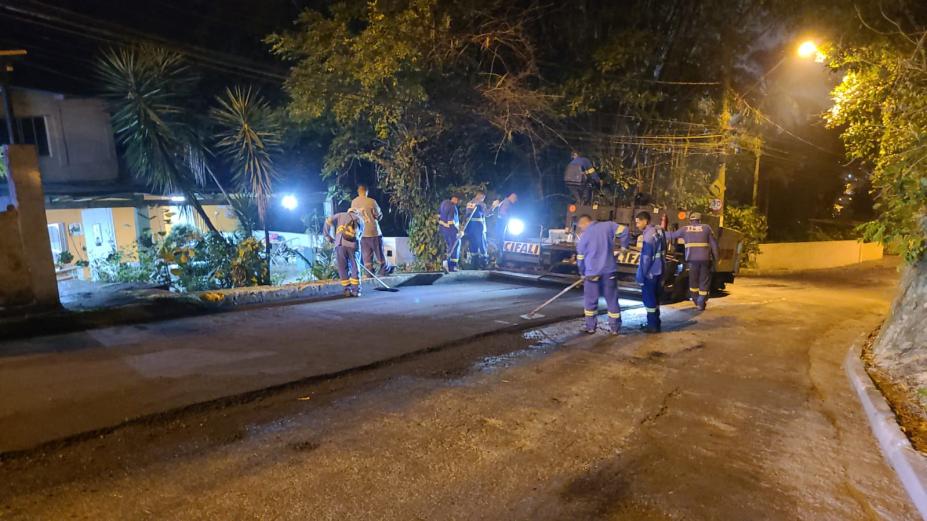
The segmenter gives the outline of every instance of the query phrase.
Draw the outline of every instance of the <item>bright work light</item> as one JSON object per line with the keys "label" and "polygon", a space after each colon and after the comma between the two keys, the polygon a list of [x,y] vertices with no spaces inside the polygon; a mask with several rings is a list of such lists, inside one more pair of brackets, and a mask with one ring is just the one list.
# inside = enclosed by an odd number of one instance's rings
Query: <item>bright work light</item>
{"label": "bright work light", "polygon": [[514,236],[517,236],[524,232],[525,224],[521,219],[513,218],[508,221],[507,229],[510,234]]}
{"label": "bright work light", "polygon": [[290,194],[284,196],[281,201],[282,206],[286,209],[291,211],[296,209],[298,206],[298,200],[294,195]]}

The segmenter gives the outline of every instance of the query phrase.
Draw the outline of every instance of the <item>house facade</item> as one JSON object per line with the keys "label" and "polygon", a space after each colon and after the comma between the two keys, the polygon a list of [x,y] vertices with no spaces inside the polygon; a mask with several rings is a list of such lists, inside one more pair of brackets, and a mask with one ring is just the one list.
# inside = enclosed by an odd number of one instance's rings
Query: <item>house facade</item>
{"label": "house facade", "polygon": [[[205,230],[200,218],[187,211],[179,198],[147,193],[143,185],[121,171],[108,111],[102,100],[31,89],[12,88],[12,97],[17,143],[35,146],[45,194],[49,239],[54,259],[64,259],[63,252],[69,252],[72,260],[68,263],[58,262],[60,277],[91,277],[90,270],[77,264],[92,264],[118,250],[131,254],[139,237],[169,232],[172,225],[183,223]],[[222,232],[233,232],[238,224],[232,211],[217,198],[203,200],[212,221]],[[7,207],[8,194],[5,186],[0,186],[0,209]],[[0,125],[0,144],[8,144],[10,139],[5,125]]]}

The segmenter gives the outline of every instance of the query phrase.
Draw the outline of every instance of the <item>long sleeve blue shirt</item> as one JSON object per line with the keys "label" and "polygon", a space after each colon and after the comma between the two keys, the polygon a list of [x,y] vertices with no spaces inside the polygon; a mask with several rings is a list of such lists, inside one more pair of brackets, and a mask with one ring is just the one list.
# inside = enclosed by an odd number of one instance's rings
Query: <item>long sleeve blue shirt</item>
{"label": "long sleeve blue shirt", "polygon": [[617,265],[614,254],[615,246],[615,240],[618,239],[622,249],[627,248],[630,240],[630,233],[626,226],[610,221],[600,222],[596,221],[590,224],[581,235],[577,244],[577,259],[580,276],[587,276],[608,275],[617,272]]}
{"label": "long sleeve blue shirt", "polygon": [[663,272],[666,237],[662,229],[651,224],[644,229],[642,235],[642,243],[640,260],[636,277],[638,283],[643,284],[645,279],[650,279],[661,276]]}

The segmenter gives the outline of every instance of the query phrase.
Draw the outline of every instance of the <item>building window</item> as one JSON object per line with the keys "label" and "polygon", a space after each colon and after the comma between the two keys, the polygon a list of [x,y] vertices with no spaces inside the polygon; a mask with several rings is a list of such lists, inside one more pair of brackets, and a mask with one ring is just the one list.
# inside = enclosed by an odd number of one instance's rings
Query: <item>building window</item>
{"label": "building window", "polygon": [[64,228],[62,224],[59,223],[47,224],[49,240],[54,259],[57,263],[58,256],[64,251],[68,250],[64,237]]}
{"label": "building window", "polygon": [[[45,157],[50,156],[49,140],[44,116],[37,116],[33,117],[19,117],[15,118],[14,131],[17,135],[17,143],[36,146],[38,155]],[[7,130],[6,121],[0,121],[0,145],[10,144],[9,136]]]}

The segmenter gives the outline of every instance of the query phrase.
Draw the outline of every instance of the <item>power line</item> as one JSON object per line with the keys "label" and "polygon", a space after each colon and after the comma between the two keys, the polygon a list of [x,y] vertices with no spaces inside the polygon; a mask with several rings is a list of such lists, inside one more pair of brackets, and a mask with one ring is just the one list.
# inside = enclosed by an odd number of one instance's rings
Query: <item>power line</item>
{"label": "power line", "polygon": [[[41,12],[5,5],[0,6],[7,11],[6,15],[24,22],[44,27],[76,36],[91,39],[105,43],[116,44],[147,42],[159,44],[181,53],[205,67],[254,79],[280,81],[287,79],[285,75],[248,65],[239,57],[175,42],[129,29],[121,28],[122,32],[114,31],[96,26],[105,23],[92,18],[88,19],[95,24],[84,25]],[[82,16],[73,12],[73,17],[78,19]],[[213,54],[218,57],[210,56],[206,53]]]}
{"label": "power line", "polygon": [[[135,39],[156,42],[166,46],[185,48],[189,52],[205,56],[212,55],[212,59],[219,59],[238,63],[244,66],[252,68],[259,72],[263,71],[268,74],[277,74],[277,72],[264,64],[233,54],[197,46],[181,42],[177,42],[164,37],[150,34],[117,23],[88,16],[60,7],[48,4],[38,0],[25,0],[28,2],[63,14],[71,18],[81,19],[92,24],[105,25],[109,26],[111,31],[121,32],[128,35]],[[35,16],[52,16],[45,13],[31,11]],[[75,24],[68,19],[59,19],[61,23]],[[78,23],[78,27],[84,27]]]}

